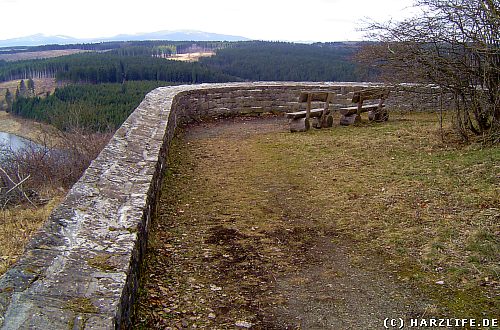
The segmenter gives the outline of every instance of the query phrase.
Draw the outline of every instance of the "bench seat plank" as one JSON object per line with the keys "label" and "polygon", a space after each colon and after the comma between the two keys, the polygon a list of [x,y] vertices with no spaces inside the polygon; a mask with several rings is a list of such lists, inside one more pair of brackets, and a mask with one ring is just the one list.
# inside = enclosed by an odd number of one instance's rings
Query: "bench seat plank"
{"label": "bench seat plank", "polygon": [[[286,113],[286,117],[292,119],[294,119],[306,117],[306,111],[304,110],[305,111],[300,111],[296,112]],[[310,117],[321,117],[321,116],[323,113],[324,109],[320,108],[315,108],[317,109],[311,109],[310,112]]]}
{"label": "bench seat plank", "polygon": [[[357,106],[352,106],[350,107],[340,108],[339,111],[342,115],[349,115],[354,114],[357,112],[358,108]],[[365,104],[367,105],[362,105],[361,110],[361,112],[364,112],[373,110],[377,110],[379,106],[378,104]],[[382,108],[386,106],[382,104]]]}

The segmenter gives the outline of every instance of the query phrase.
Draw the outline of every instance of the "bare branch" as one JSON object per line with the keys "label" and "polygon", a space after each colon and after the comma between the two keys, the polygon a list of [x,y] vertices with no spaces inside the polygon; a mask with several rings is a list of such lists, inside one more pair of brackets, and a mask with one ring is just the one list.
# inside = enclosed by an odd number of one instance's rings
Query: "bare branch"
{"label": "bare branch", "polygon": [[499,2],[492,0],[417,0],[416,5],[423,10],[420,15],[400,22],[372,23],[367,27],[371,38],[378,42],[368,44],[358,56],[359,62],[372,70],[378,71],[382,79],[392,83],[403,82],[414,82],[431,83],[441,87],[444,91],[454,95],[457,124],[461,134],[466,137],[466,130],[478,135],[497,134],[500,129],[500,33]]}

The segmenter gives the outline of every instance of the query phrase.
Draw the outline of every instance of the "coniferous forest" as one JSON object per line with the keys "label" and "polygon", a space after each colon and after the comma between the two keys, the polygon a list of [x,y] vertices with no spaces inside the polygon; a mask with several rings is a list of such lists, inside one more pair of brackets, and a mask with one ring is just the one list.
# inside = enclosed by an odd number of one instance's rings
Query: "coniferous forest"
{"label": "coniferous forest", "polygon": [[54,93],[44,97],[28,97],[18,96],[11,106],[11,112],[18,116],[48,123],[62,130],[80,127],[92,131],[112,131],[118,128],[139,104],[147,93],[156,87],[169,85],[171,83],[158,81],[131,81],[120,84],[81,84],[69,85],[62,88],[57,88]]}
{"label": "coniferous forest", "polygon": [[[8,62],[0,60],[0,81],[36,78],[53,78],[63,85],[50,95],[42,97],[27,97],[18,93],[10,106],[12,113],[20,116],[50,123],[62,129],[77,124],[93,130],[116,129],[135,108],[149,90],[161,85],[245,81],[361,81],[365,78],[357,69],[352,58],[360,47],[360,43],[328,43],[304,44],[256,41],[234,42],[140,41],[136,42],[115,42],[75,45],[52,45],[14,49],[0,49],[0,54],[13,52],[67,49],[81,49],[87,52],[51,58]],[[214,56],[201,58],[197,63],[166,60],[170,55],[188,52],[193,47],[199,50],[216,52]]]}

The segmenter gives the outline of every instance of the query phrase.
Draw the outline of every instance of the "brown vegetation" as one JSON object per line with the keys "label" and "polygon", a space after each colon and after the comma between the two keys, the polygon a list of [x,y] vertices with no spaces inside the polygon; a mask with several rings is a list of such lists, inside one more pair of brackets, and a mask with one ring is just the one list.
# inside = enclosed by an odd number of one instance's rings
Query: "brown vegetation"
{"label": "brown vegetation", "polygon": [[[35,94],[39,96],[48,93],[54,93],[55,88],[59,86],[54,78],[35,78],[33,79],[35,86]],[[0,82],[0,110],[4,110],[8,107],[5,102],[5,96],[8,89],[13,97],[16,93],[16,89],[19,87],[21,79],[3,82]]]}
{"label": "brown vegetation", "polygon": [[54,133],[56,131],[51,129],[52,135],[44,141],[50,141],[54,144],[31,145],[17,151],[3,148],[0,153],[0,245],[2,249],[0,256],[0,275],[22,254],[25,245],[31,237],[43,223],[68,189],[77,181],[85,170],[106,144],[112,133],[90,133],[80,129],[74,129],[70,131]]}
{"label": "brown vegetation", "polygon": [[16,135],[32,141],[36,143],[50,147],[55,146],[58,142],[58,136],[59,134],[55,128],[49,125],[18,117],[4,111],[0,111],[0,132],[4,132]]}
{"label": "brown vegetation", "polygon": [[64,50],[49,50],[45,51],[27,52],[23,52],[11,54],[0,54],[0,60],[11,61],[16,61],[27,60],[38,59],[58,57],[63,56],[70,55],[83,52],[88,52],[87,50],[77,49],[66,49]]}
{"label": "brown vegetation", "polygon": [[499,309],[500,203],[500,149],[461,145],[449,128],[450,115],[445,115],[444,141],[440,138],[438,115],[430,113],[392,114],[390,122],[310,131],[306,133],[289,134],[285,123],[274,118],[264,121],[234,120],[233,124],[202,124],[187,131],[186,135],[175,140],[158,216],[153,221],[136,327],[140,329],[170,327],[174,329],[187,327],[233,329],[237,325],[253,324],[252,329],[315,328],[382,328],[381,314],[398,313],[399,317],[495,317]]}
{"label": "brown vegetation", "polygon": [[58,205],[61,200],[64,193],[63,191],[55,191],[51,193],[52,197],[45,205],[41,205],[35,208],[24,205],[0,209],[0,246],[2,247],[0,251],[0,275],[4,273],[17,259],[23,252],[25,246],[34,233],[40,228],[47,219],[52,209]]}
{"label": "brown vegetation", "polygon": [[455,112],[455,127],[465,140],[472,134],[486,137],[491,142],[500,144],[500,7],[498,1],[486,0],[455,0],[451,1],[429,0],[416,0],[416,6],[420,8],[418,16],[399,22],[375,23],[366,28],[370,31],[370,38],[380,42],[368,44],[358,57],[361,62],[372,68],[377,68],[385,79],[391,82],[412,82],[431,83],[440,88],[443,93],[452,95]]}

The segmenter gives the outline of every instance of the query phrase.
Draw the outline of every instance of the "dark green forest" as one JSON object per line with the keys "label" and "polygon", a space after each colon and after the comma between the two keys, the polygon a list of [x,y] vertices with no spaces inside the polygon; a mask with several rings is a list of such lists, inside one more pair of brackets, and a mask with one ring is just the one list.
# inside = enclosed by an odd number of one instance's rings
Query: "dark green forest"
{"label": "dark green forest", "polygon": [[0,81],[5,81],[17,79],[40,78],[51,77],[63,82],[80,83],[89,83],[94,84],[144,80],[153,81],[167,81],[181,83],[222,82],[242,80],[237,77],[231,77],[221,71],[217,71],[197,63],[190,63],[175,61],[171,61],[146,55],[130,56],[117,54],[113,52],[105,53],[84,53],[40,60],[19,61],[0,65]]}
{"label": "dark green forest", "polygon": [[152,49],[156,47],[167,45],[174,46],[179,53],[184,52],[194,44],[205,49],[217,49],[227,47],[234,43],[231,42],[213,41],[176,41],[154,40],[146,40],[142,41],[114,41],[94,43],[74,44],[64,44],[66,45],[53,44],[37,46],[0,47],[0,54],[10,54],[26,52],[31,52],[55,50],[77,49],[93,51],[107,51],[112,50],[127,49],[136,47],[148,49]]}
{"label": "dark green forest", "polygon": [[[197,47],[216,51],[216,55],[194,63],[171,61],[155,56],[161,51],[180,53],[187,49],[188,43],[152,42],[138,42],[122,43],[120,48],[117,43],[112,43],[113,48],[105,52],[100,51],[77,54],[47,59],[0,63],[0,81],[45,77],[53,77],[60,81],[91,83],[109,83],[133,80],[146,80],[167,81],[177,83],[224,82],[233,81],[272,81],[357,81],[364,80],[351,59],[360,45],[355,44],[337,43],[324,44],[320,43],[310,45],[280,42],[251,41],[247,42],[212,42],[196,43]],[[193,41],[188,45],[192,47]]]}
{"label": "dark green forest", "polygon": [[[52,58],[11,62],[0,61],[0,81],[35,78],[54,78],[66,87],[58,88],[53,95],[45,97],[28,97],[22,95],[14,100],[11,106],[12,113],[20,116],[50,123],[62,129],[66,129],[76,124],[98,131],[117,128],[135,108],[147,92],[160,85],[218,82],[253,81],[361,81],[366,80],[352,59],[361,45],[357,43],[332,43],[300,44],[281,42],[250,41],[246,42],[193,42],[141,41],[139,42],[116,42],[81,45],[55,45],[32,47],[26,47],[27,51],[75,48],[91,50],[88,52]],[[215,56],[202,58],[199,62],[187,62],[173,61],[163,58],[172,54],[185,52],[192,48],[215,51]]]}
{"label": "dark green forest", "polygon": [[100,84],[96,85],[86,84],[71,85],[56,89],[54,93],[45,97],[30,97],[18,96],[12,105],[11,112],[16,115],[27,118],[49,123],[62,130],[66,130],[74,128],[83,128],[93,131],[112,131],[118,128],[143,99],[148,92],[157,87],[169,85],[169,82],[149,81],[133,81],[120,84]]}
{"label": "dark green forest", "polygon": [[362,79],[352,59],[359,46],[342,43],[314,44],[313,45],[277,42],[266,42],[251,41],[237,43],[233,46],[218,50],[215,56],[201,59],[202,64],[231,76],[235,76],[246,80],[259,81],[358,81]]}

